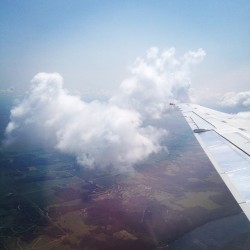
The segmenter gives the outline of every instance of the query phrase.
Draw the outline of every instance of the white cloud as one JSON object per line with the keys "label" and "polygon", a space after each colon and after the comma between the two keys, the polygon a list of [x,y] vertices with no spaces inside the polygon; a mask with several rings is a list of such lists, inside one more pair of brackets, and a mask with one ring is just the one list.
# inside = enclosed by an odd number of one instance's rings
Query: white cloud
{"label": "white cloud", "polygon": [[60,151],[75,155],[79,163],[85,166],[94,167],[106,167],[111,165],[120,169],[125,168],[129,168],[135,163],[143,159],[153,152],[159,152],[162,148],[159,143],[161,138],[166,132],[162,130],[157,130],[151,126],[142,127],[142,119],[139,113],[135,111],[121,108],[112,104],[95,101],[88,103],[81,100],[79,96],[71,95],[63,88],[62,77],[56,73],[50,74],[44,73],[40,73],[33,78],[31,87],[27,97],[18,105],[11,110],[11,120],[6,129],[6,133],[8,137],[8,142],[12,142],[13,140],[24,139],[19,137],[20,133],[27,137],[32,132],[32,137],[52,146]]}
{"label": "white cloud", "polygon": [[125,108],[135,109],[136,110],[145,116],[156,117],[160,117],[162,113],[166,110],[171,99],[176,99],[183,102],[186,102],[190,100],[189,94],[191,83],[190,75],[193,66],[201,62],[206,54],[204,50],[200,49],[194,52],[192,50],[179,59],[176,58],[175,53],[175,49],[171,48],[160,53],[159,48],[153,47],[148,51],[145,59],[141,58],[137,58],[134,64],[130,69],[131,77],[125,80],[121,83],[119,91],[110,101],[112,103]]}
{"label": "white cloud", "polygon": [[250,91],[244,91],[246,92],[241,92],[237,93],[233,92],[229,92],[223,95],[220,99],[219,103],[221,106],[230,107],[250,107]]}
{"label": "white cloud", "polygon": [[131,77],[123,81],[117,93],[106,102],[96,101],[88,102],[84,101],[77,95],[70,94],[63,86],[63,78],[57,73],[39,73],[33,78],[31,87],[26,96],[20,103],[11,110],[10,121],[6,129],[6,143],[36,141],[54,148],[58,150],[75,156],[78,162],[82,165],[90,167],[107,167],[112,166],[120,170],[131,169],[134,164],[146,158],[152,153],[156,153],[165,148],[161,146],[161,139],[167,134],[165,130],[150,126],[144,126],[143,122],[148,117],[155,117],[160,118],[162,114],[168,107],[169,101],[174,98],[183,101],[189,100],[190,72],[192,66],[200,62],[206,54],[201,48],[195,52],[188,52],[181,59],[176,59],[174,47],[160,53],[158,48],[150,48],[145,59],[138,58],[130,69]]}

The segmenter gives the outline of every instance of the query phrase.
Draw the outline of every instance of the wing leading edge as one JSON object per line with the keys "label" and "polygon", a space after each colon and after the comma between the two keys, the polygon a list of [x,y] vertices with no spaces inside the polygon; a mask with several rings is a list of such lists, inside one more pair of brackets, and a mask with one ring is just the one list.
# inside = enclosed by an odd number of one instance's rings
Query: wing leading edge
{"label": "wing leading edge", "polygon": [[215,167],[217,171],[250,221],[250,123],[235,116],[213,110],[194,104],[178,104],[178,106],[193,131],[195,136]]}

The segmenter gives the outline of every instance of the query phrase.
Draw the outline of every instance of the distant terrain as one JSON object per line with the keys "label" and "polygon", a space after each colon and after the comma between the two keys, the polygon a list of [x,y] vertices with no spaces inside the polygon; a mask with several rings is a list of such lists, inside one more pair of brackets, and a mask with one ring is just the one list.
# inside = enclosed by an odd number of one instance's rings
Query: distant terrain
{"label": "distant terrain", "polygon": [[[152,156],[144,162],[137,165],[134,172],[122,173],[111,169],[97,170],[84,168],[78,165],[71,156],[59,154],[53,150],[38,148],[19,150],[2,148],[0,152],[0,197],[0,238],[0,249],[59,249],[64,250],[79,249],[134,249],[138,250],[155,249],[181,249],[185,246],[195,249],[217,249],[234,244],[249,236],[249,227],[246,219],[235,201],[194,138],[190,130],[179,113],[173,110],[161,123],[154,121],[159,127],[163,126],[168,129],[169,135],[164,143],[169,150]],[[8,111],[2,108],[1,115],[6,125],[8,117]],[[223,229],[223,225],[232,226],[234,238],[228,234],[227,229]],[[216,227],[220,232],[221,239],[215,231]],[[3,122],[1,131],[3,139]]]}

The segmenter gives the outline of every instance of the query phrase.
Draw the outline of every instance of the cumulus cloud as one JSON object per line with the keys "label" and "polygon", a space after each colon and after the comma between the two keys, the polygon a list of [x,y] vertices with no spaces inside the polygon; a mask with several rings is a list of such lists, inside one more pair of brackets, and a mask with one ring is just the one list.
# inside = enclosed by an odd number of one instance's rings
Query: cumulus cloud
{"label": "cumulus cloud", "polygon": [[221,106],[230,107],[250,107],[250,91],[246,91],[244,92],[240,92],[236,93],[234,92],[229,92],[225,94],[220,98],[219,103]]}
{"label": "cumulus cloud", "polygon": [[102,102],[97,100],[89,102],[82,100],[80,96],[68,92],[63,86],[63,78],[57,73],[39,73],[32,79],[30,88],[25,98],[11,110],[10,121],[6,129],[6,144],[17,143],[21,141],[35,141],[54,148],[58,150],[75,156],[79,164],[89,167],[112,167],[122,170],[131,169],[133,165],[153,154],[165,149],[161,144],[161,139],[168,133],[164,130],[151,126],[145,126],[144,120],[150,117],[159,118],[168,108],[169,100],[174,99],[185,101],[189,100],[190,74],[191,67],[200,62],[206,54],[201,48],[195,52],[189,52],[179,59],[176,58],[174,47],[162,52],[156,47],[149,49],[144,59],[138,58],[130,69],[131,76],[122,82],[117,93],[106,102]]}
{"label": "cumulus cloud", "polygon": [[69,94],[63,87],[63,81],[61,76],[56,73],[51,74],[43,73],[39,73],[33,78],[31,87],[27,97],[18,105],[11,110],[11,120],[6,129],[8,143],[18,140],[19,133],[27,135],[30,133],[40,141],[53,147],[59,150],[76,156],[78,162],[83,165],[91,167],[96,166],[105,167],[109,166],[118,167],[121,169],[130,167],[135,163],[143,159],[153,152],[158,153],[162,148],[159,143],[161,138],[165,133],[163,130],[159,130],[149,126],[145,127],[142,126],[142,118],[138,112],[132,110],[124,109],[114,105],[97,101],[87,103],[81,100],[79,96]]}
{"label": "cumulus cloud", "polygon": [[203,49],[188,52],[182,57],[178,59],[175,54],[175,49],[173,48],[160,52],[158,48],[154,47],[147,51],[146,58],[137,58],[136,60],[130,69],[131,76],[123,81],[120,86],[119,91],[110,101],[112,103],[122,107],[136,110],[145,116],[152,117],[160,117],[162,113],[167,109],[170,100],[175,99],[184,102],[190,101],[190,95],[189,95],[191,84],[190,74],[193,66],[201,62],[206,54]]}

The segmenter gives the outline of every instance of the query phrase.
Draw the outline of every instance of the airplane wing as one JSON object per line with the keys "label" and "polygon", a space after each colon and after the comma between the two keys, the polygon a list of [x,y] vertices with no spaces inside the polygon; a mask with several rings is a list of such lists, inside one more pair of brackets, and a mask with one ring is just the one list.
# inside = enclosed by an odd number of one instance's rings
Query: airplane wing
{"label": "airplane wing", "polygon": [[250,122],[240,118],[235,115],[232,115],[220,112],[194,104],[177,104],[194,133],[195,136],[215,167],[217,171],[250,221]]}

